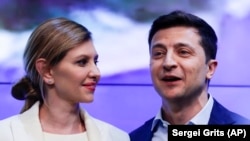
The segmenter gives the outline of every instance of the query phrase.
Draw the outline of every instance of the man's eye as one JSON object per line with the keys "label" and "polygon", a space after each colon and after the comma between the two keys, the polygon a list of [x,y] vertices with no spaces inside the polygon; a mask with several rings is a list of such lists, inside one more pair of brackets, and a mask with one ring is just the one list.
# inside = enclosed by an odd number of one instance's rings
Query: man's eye
{"label": "man's eye", "polygon": [[164,55],[164,53],[159,51],[158,52],[154,52],[151,54],[155,57],[158,57]]}
{"label": "man's eye", "polygon": [[184,54],[189,53],[187,51],[183,50],[180,51],[181,54]]}
{"label": "man's eye", "polygon": [[182,55],[188,55],[190,53],[186,50],[181,50],[178,52]]}

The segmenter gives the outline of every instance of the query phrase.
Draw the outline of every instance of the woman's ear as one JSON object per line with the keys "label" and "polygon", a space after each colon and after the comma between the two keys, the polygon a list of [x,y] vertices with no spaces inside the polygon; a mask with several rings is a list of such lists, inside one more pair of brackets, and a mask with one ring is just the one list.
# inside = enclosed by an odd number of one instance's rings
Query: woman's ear
{"label": "woman's ear", "polygon": [[49,85],[52,85],[54,82],[53,78],[50,72],[51,72],[50,69],[49,65],[47,63],[46,59],[42,58],[38,58],[40,59],[37,59],[35,64],[36,68],[36,70],[37,70],[39,74],[42,78],[45,83]]}
{"label": "woman's ear", "polygon": [[208,69],[207,76],[206,74],[207,79],[211,79],[212,78],[214,74],[218,64],[217,60],[213,59],[209,61],[208,64]]}

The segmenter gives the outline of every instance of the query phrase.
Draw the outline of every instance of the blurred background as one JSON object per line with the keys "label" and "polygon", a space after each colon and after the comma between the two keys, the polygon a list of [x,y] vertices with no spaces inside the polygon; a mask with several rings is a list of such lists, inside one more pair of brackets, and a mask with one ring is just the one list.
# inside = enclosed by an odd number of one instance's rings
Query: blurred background
{"label": "blurred background", "polygon": [[76,21],[82,24],[92,31],[95,45],[100,57],[98,65],[102,74],[102,78],[95,94],[95,99],[93,103],[80,105],[84,108],[92,115],[98,118],[115,125],[125,131],[129,132],[145,122],[144,121],[154,116],[159,111],[161,102],[159,97],[152,85],[149,73],[149,55],[147,41],[148,32],[152,22],[157,17],[176,9],[184,10],[193,13],[207,21],[215,30],[219,38],[217,58],[219,62],[217,71],[211,82],[209,92],[219,101],[231,110],[250,118],[250,78],[250,63],[246,60],[250,60],[249,34],[250,28],[250,0],[236,0],[238,1],[227,0],[160,0],[73,0],[0,0],[0,109],[0,120],[18,113],[23,105],[23,101],[15,100],[10,93],[12,85],[24,75],[22,60],[23,51],[28,38],[34,28],[46,19],[54,17],[66,17]]}

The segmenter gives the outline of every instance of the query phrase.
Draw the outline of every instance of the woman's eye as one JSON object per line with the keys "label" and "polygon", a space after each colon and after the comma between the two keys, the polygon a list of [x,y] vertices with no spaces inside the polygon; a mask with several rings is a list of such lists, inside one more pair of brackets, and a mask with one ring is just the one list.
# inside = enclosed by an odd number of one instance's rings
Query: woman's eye
{"label": "woman's eye", "polygon": [[82,59],[82,60],[77,61],[77,65],[78,64],[82,66],[86,65],[87,64],[87,60],[86,59]]}
{"label": "woman's eye", "polygon": [[96,60],[94,61],[97,66],[97,63],[100,61]]}

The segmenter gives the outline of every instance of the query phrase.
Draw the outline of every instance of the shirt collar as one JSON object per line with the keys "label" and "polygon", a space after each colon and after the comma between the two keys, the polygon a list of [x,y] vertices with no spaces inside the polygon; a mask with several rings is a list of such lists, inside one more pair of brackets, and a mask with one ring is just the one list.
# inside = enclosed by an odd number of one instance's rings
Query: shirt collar
{"label": "shirt collar", "polygon": [[170,124],[170,123],[164,120],[163,121],[162,115],[162,111],[161,110],[163,109],[160,109],[154,119],[152,124],[151,131],[155,131],[158,127],[158,126],[162,126],[166,128],[168,127],[166,126]]}
{"label": "shirt collar", "polygon": [[204,124],[202,125],[207,124],[208,124],[208,123],[212,109],[214,101],[211,95],[209,95],[208,101],[198,114],[196,114],[190,121],[194,124],[198,124],[196,125]]}

